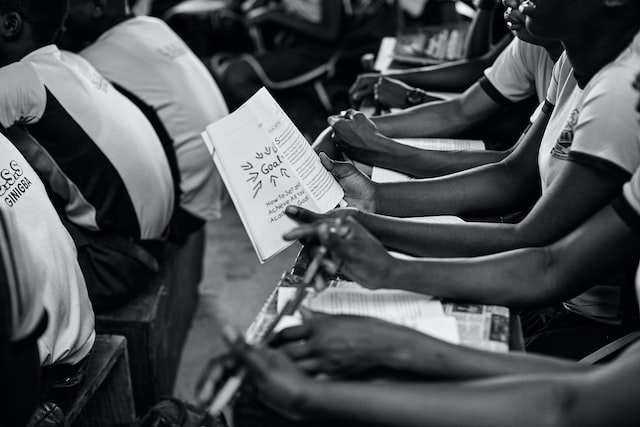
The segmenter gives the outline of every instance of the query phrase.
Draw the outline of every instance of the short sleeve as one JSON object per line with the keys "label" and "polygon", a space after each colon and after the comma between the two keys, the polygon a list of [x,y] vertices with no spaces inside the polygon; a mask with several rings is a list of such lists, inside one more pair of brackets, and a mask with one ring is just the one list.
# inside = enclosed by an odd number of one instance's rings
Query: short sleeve
{"label": "short sleeve", "polygon": [[631,88],[636,70],[629,66],[622,66],[607,70],[607,72],[595,77],[585,88],[582,106],[574,130],[574,138],[568,160],[599,168],[619,178],[628,179],[636,170],[640,164],[640,126],[635,108],[638,96]]}
{"label": "short sleeve", "polygon": [[556,105],[557,101],[558,94],[559,88],[559,82],[562,81],[562,76],[563,74],[571,71],[571,67],[566,56],[566,53],[563,53],[553,68],[552,77],[549,83],[549,86],[547,90],[546,99],[550,104]]}
{"label": "short sleeve", "polygon": [[46,91],[44,86],[32,66],[18,62],[4,67],[0,69],[0,79],[3,83],[0,86],[0,124],[7,128],[15,124],[30,124],[39,121],[43,114],[46,106]]}
{"label": "short sleeve", "polygon": [[511,102],[518,102],[536,94],[535,77],[534,73],[535,67],[539,66],[534,49],[539,48],[532,45],[526,46],[526,43],[515,38],[498,57],[491,66],[484,71],[484,77],[495,89],[499,93],[505,98]]}

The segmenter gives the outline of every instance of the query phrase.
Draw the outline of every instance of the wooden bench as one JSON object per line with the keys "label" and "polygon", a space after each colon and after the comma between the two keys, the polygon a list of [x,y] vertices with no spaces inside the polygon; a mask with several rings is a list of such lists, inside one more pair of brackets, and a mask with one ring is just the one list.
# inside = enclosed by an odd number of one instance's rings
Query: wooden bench
{"label": "wooden bench", "polygon": [[109,335],[98,335],[87,366],[87,376],[85,382],[79,391],[71,407],[66,413],[67,421],[74,427],[111,427],[128,425],[135,420],[134,403],[130,375],[126,340],[123,336]]}
{"label": "wooden bench", "polygon": [[96,329],[99,333],[124,335],[127,339],[133,389],[137,415],[144,414],[149,407],[161,397],[172,393],[183,346],[195,312],[198,298],[198,284],[201,278],[204,241],[204,229],[190,236],[185,244],[172,250],[162,268],[162,272],[144,294],[122,307],[96,316]]}

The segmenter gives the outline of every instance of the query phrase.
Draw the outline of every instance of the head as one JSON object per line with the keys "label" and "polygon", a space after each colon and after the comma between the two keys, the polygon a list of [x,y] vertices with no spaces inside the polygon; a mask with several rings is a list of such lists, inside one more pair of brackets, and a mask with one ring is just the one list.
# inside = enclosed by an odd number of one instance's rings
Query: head
{"label": "head", "polygon": [[18,42],[39,47],[52,43],[63,24],[68,10],[68,0],[0,0],[0,43],[5,44]]}
{"label": "head", "polygon": [[597,33],[610,33],[616,31],[625,31],[632,26],[637,26],[640,16],[640,0],[526,0],[521,3],[520,10],[526,18],[526,26],[530,33],[538,38],[579,43]]}
{"label": "head", "polygon": [[128,3],[127,0],[70,0],[70,7],[68,17],[65,25],[66,35],[73,44],[80,45],[90,43],[96,39],[105,31],[126,17],[129,13]]}

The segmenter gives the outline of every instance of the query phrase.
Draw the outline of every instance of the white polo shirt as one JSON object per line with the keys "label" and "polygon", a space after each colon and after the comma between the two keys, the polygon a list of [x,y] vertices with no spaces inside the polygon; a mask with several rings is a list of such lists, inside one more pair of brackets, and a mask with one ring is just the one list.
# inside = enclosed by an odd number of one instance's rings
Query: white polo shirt
{"label": "white polo shirt", "polygon": [[134,17],[113,27],[100,36],[95,42],[79,54],[85,58],[106,78],[130,92],[154,109],[174,143],[180,175],[181,198],[180,203],[185,210],[198,217],[207,220],[219,217],[223,187],[220,177],[201,137],[201,132],[211,123],[228,114],[228,108],[216,83],[202,63],[185,44],[162,20],[149,17]]}
{"label": "white polo shirt", "polygon": [[[498,57],[491,66],[484,71],[484,78],[480,82],[482,88],[491,96],[496,92],[510,102],[517,102],[526,99],[535,94],[540,102],[544,101],[553,73],[554,62],[548,52],[543,47],[522,41],[516,37]],[[500,104],[505,104],[505,100],[493,99]],[[488,84],[493,85],[493,90]]]}
{"label": "white polo shirt", "polygon": [[28,299],[40,297],[49,317],[47,329],[39,339],[38,344],[42,365],[49,365],[53,363],[75,363],[85,357],[92,347],[95,338],[93,313],[83,276],[77,261],[77,253],[73,242],[60,220],[47,195],[44,185],[26,160],[7,138],[0,134],[0,210],[9,212],[13,226],[11,237],[17,239],[14,256],[20,276],[13,284],[12,297],[16,302],[15,307],[22,307],[22,312],[13,316],[18,325],[13,334],[15,339],[24,338],[40,319],[41,312]]}
{"label": "white polo shirt", "polygon": [[0,69],[0,123],[7,128],[15,124],[23,125],[38,143],[17,147],[47,181],[53,192],[64,200],[67,217],[73,222],[91,230],[103,230],[137,238],[152,239],[162,237],[172,213],[174,197],[170,169],[160,142],[154,130],[140,110],[116,90],[86,61],[77,55],[59,51],[55,45],[48,45],[30,53],[21,60]]}
{"label": "white polo shirt", "polygon": [[[547,96],[547,102],[555,105],[540,146],[538,159],[543,193],[551,186],[568,160],[602,171],[619,179],[628,179],[640,166],[640,127],[635,109],[637,94],[631,87],[640,63],[640,36],[636,36],[633,42],[614,60],[588,79],[576,78],[567,57],[563,54],[556,65]],[[617,322],[620,299],[619,283],[606,283],[596,286],[564,304],[567,309],[593,319],[606,322]]]}

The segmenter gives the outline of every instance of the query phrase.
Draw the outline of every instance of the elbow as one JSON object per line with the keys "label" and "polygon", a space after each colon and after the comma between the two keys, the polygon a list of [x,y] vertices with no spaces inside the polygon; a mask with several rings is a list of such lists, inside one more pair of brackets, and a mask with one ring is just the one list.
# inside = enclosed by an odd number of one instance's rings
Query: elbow
{"label": "elbow", "polygon": [[578,390],[573,381],[565,377],[548,382],[547,386],[543,388],[544,392],[540,394],[541,398],[540,405],[536,410],[540,417],[534,421],[537,427],[581,427],[584,425],[579,421],[580,417],[578,413],[580,411],[578,403]]}

